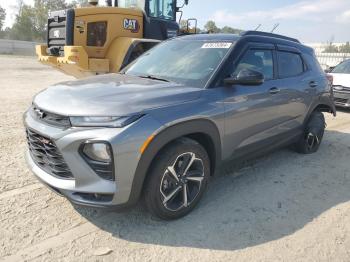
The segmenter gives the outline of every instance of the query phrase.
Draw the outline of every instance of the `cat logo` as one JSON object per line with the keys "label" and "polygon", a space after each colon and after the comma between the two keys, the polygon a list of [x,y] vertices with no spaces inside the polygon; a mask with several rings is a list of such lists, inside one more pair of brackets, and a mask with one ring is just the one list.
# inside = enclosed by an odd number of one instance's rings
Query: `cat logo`
{"label": "cat logo", "polygon": [[137,33],[138,32],[140,27],[138,21],[135,19],[126,19],[128,18],[124,19],[123,23],[124,29],[129,30],[133,33]]}

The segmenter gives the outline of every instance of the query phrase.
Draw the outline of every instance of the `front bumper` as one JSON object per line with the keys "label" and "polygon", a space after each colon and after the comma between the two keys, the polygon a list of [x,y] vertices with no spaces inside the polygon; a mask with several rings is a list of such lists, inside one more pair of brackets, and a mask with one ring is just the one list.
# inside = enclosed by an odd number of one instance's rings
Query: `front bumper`
{"label": "front bumper", "polygon": [[334,90],[334,102],[336,106],[344,107],[349,108],[350,106],[350,93],[342,92],[338,92]]}
{"label": "front bumper", "polygon": [[[62,195],[74,203],[87,206],[114,208],[121,206],[123,207],[136,204],[129,199],[134,199],[132,192],[133,182],[135,174],[141,154],[139,150],[146,139],[160,124],[149,117],[145,116],[144,122],[140,120],[125,128],[72,128],[64,129],[46,124],[37,119],[28,112],[24,116],[24,123],[26,127],[39,134],[48,138],[53,141],[60,152],[73,175],[73,179],[66,179],[53,176],[45,171],[35,163],[28,149],[26,155],[26,160],[29,167],[39,180],[61,195]],[[79,147],[87,141],[105,141],[111,144],[113,152],[115,176],[115,181],[105,180],[97,175],[79,153]]]}
{"label": "front bumper", "polygon": [[90,58],[83,46],[64,46],[64,56],[52,56],[47,53],[47,45],[36,45],[36,53],[40,62],[47,65],[51,66],[69,75],[72,75],[77,78],[80,78],[93,75],[109,73],[110,69],[109,66],[110,62],[109,59],[104,59]]}

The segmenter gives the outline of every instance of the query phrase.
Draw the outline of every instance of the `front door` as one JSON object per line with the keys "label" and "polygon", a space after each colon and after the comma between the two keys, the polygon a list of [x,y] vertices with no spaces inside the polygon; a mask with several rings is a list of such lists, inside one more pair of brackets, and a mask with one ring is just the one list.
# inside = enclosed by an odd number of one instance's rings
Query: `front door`
{"label": "front door", "polygon": [[254,47],[247,50],[234,68],[231,77],[235,77],[242,69],[249,69],[261,72],[264,76],[265,80],[263,84],[259,85],[235,85],[228,87],[223,87],[225,111],[225,131],[224,154],[229,155],[249,153],[250,150],[256,150],[258,145],[263,145],[263,141],[267,141],[286,131],[281,128],[281,124],[288,120],[284,110],[289,98],[287,95],[281,91],[278,85],[274,55],[274,45],[269,46],[265,45],[264,49]]}

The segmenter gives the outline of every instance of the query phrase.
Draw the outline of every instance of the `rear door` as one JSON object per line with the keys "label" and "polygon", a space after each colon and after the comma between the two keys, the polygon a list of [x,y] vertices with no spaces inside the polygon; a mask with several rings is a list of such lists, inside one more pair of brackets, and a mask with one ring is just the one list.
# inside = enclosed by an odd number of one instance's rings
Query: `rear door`
{"label": "rear door", "polygon": [[276,80],[276,84],[280,90],[280,92],[283,96],[286,103],[281,109],[286,121],[284,125],[292,128],[296,128],[302,124],[305,117],[305,113],[308,111],[308,107],[315,96],[317,91],[317,87],[319,80],[315,76],[312,71],[308,69],[304,59],[300,51],[296,48],[288,46],[277,45],[276,55],[277,61],[277,71],[278,79]]}

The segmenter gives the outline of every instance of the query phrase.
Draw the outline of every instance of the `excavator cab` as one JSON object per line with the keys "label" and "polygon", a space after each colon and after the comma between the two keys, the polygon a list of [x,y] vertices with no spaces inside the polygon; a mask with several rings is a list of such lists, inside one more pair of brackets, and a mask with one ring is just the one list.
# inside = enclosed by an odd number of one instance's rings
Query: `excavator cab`
{"label": "excavator cab", "polygon": [[180,34],[179,25],[175,19],[178,12],[182,13],[181,9],[188,1],[184,1],[182,6],[177,6],[177,0],[128,0],[106,1],[106,5],[98,5],[98,0],[89,0],[91,6],[50,12],[47,25],[47,44],[36,46],[36,52],[40,62],[51,66],[67,74],[80,78],[91,75],[119,72],[124,67],[145,52],[162,41]]}

